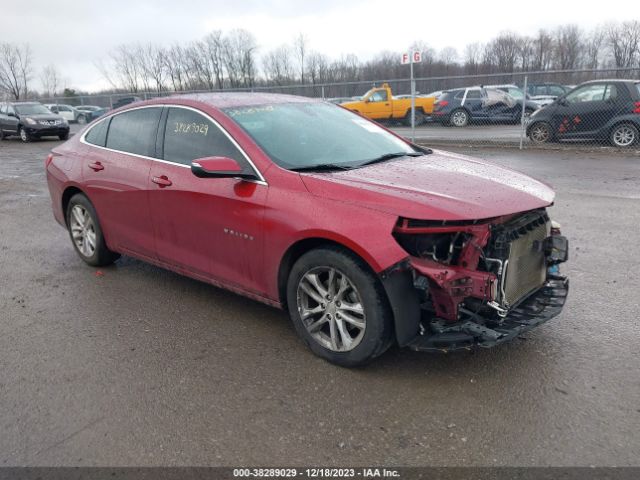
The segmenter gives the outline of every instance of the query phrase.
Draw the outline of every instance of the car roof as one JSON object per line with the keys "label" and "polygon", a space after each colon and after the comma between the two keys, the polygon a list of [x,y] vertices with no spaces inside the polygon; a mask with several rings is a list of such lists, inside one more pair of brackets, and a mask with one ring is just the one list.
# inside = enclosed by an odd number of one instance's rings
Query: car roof
{"label": "car roof", "polygon": [[5,102],[12,105],[41,105],[41,103],[39,102]]}
{"label": "car roof", "polygon": [[193,101],[209,105],[215,108],[227,108],[255,106],[269,104],[300,103],[321,103],[321,99],[291,95],[267,93],[235,92],[227,93],[207,93],[197,94],[175,95],[158,99],[156,103]]}
{"label": "car roof", "polygon": [[640,80],[636,79],[626,79],[612,78],[610,79],[599,79],[587,81],[580,84],[579,85],[589,84],[594,83],[611,82],[624,83],[640,83]]}

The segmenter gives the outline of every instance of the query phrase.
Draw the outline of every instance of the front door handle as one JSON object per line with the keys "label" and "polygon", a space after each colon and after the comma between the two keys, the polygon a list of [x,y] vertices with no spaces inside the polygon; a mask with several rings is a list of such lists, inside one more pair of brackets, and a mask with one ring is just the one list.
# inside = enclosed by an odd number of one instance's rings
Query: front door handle
{"label": "front door handle", "polygon": [[89,164],[89,168],[97,172],[98,171],[104,170],[104,166],[100,163],[102,162],[94,162]]}
{"label": "front door handle", "polygon": [[153,178],[152,176],[152,182],[157,184],[162,188],[173,185],[172,184],[172,183],[168,178],[167,176],[163,175],[159,177],[154,176]]}

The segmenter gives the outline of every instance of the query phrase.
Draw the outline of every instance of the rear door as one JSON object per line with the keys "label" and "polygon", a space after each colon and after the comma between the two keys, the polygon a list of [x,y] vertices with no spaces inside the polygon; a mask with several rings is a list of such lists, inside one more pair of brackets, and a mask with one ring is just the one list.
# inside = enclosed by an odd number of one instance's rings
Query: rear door
{"label": "rear door", "polygon": [[231,138],[211,117],[191,108],[174,106],[167,108],[165,125],[161,136],[162,161],[152,162],[148,188],[151,213],[154,227],[157,258],[180,271],[257,291],[262,269],[263,239],[263,217],[267,191],[267,183],[242,180],[235,178],[197,178],[191,171],[191,162],[199,157],[222,156],[233,158],[247,171],[255,171],[245,155]]}
{"label": "rear door", "polygon": [[152,159],[155,155],[155,146],[162,107],[142,107],[123,112],[98,123],[89,130],[82,141],[89,146],[83,153],[83,179],[90,199],[95,206],[109,246],[119,251],[128,252],[143,257],[154,258],[155,253],[153,226],[151,222],[148,199],[148,182]]}

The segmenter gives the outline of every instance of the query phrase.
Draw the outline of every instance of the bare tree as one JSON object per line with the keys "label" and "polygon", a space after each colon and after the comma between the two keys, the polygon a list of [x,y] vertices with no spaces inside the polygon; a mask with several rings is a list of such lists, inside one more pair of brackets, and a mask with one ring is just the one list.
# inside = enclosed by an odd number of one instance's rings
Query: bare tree
{"label": "bare tree", "polygon": [[283,85],[292,84],[294,77],[294,69],[291,57],[291,51],[289,47],[285,45],[279,47],[272,50],[265,55],[263,59],[263,70],[267,81],[273,82],[277,85]]}
{"label": "bare tree", "polygon": [[449,65],[457,63],[458,59],[458,55],[457,50],[453,47],[449,46],[442,49],[439,54],[439,60],[445,64]]}
{"label": "bare tree", "polygon": [[20,46],[8,43],[0,43],[0,90],[10,95],[16,100],[23,98],[28,94],[28,84],[31,78],[32,72],[32,53],[29,45],[27,44]]}
{"label": "bare tree", "polygon": [[223,47],[224,57],[224,62],[231,87],[249,87],[254,84],[256,72],[255,58],[257,46],[255,38],[250,32],[240,29],[236,29],[231,31],[224,39]]}
{"label": "bare tree", "polygon": [[61,86],[61,77],[59,72],[56,66],[51,64],[44,67],[41,72],[40,78],[43,90],[43,94],[48,98],[55,97],[56,93]]}
{"label": "bare tree", "polygon": [[606,36],[609,47],[613,55],[616,67],[621,68],[633,67],[640,54],[640,22],[635,20],[625,22],[621,24],[613,23],[607,25],[606,30]]}
{"label": "bare tree", "polygon": [[480,64],[482,59],[482,45],[476,41],[475,43],[469,44],[465,47],[464,61],[465,71],[468,74],[477,74],[479,69]]}
{"label": "bare tree", "polygon": [[300,74],[300,81],[303,85],[305,82],[305,69],[306,65],[305,63],[307,55],[307,50],[308,42],[307,38],[304,34],[300,33],[294,40],[294,52],[298,66]]}
{"label": "bare tree", "polygon": [[581,32],[577,25],[565,25],[557,28],[555,32],[554,46],[554,50],[556,58],[556,68],[563,70],[567,70],[575,68],[578,66],[582,49]]}
{"label": "bare tree", "polygon": [[553,38],[546,30],[540,29],[536,38],[534,38],[532,47],[533,49],[533,62],[532,66],[534,70],[547,70],[551,67],[553,56]]}
{"label": "bare tree", "polygon": [[515,70],[515,66],[519,55],[519,38],[514,32],[504,32],[490,42],[489,47],[492,53],[493,58],[497,67],[500,72],[511,72]]}
{"label": "bare tree", "polygon": [[600,66],[600,62],[602,55],[602,49],[605,36],[605,32],[601,27],[596,27],[589,35],[584,44],[584,66],[587,68],[596,69]]}
{"label": "bare tree", "polygon": [[216,30],[206,36],[203,41],[206,54],[208,61],[209,67],[213,73],[216,82],[216,86],[219,90],[224,88],[224,58],[223,60],[224,45],[223,36],[221,30]]}
{"label": "bare tree", "polygon": [[166,63],[165,58],[165,51],[159,46],[151,44],[148,44],[141,48],[139,52],[141,56],[140,62],[141,64],[142,74],[145,79],[144,83],[148,86],[152,84],[154,89],[161,92],[164,88]]}

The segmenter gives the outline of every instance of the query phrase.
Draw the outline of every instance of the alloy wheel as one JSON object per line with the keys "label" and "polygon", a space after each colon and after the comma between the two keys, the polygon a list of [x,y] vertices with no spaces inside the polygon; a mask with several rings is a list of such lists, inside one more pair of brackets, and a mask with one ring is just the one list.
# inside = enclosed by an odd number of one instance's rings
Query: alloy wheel
{"label": "alloy wheel", "polygon": [[465,126],[468,120],[467,115],[464,111],[457,111],[453,113],[451,121],[455,126],[460,127]]}
{"label": "alloy wheel", "polygon": [[616,146],[621,147],[626,147],[632,145],[636,140],[636,131],[627,125],[621,125],[615,129],[612,135],[613,142]]}
{"label": "alloy wheel", "polygon": [[548,126],[544,123],[540,123],[534,125],[531,129],[530,133],[530,137],[534,142],[539,143],[544,143],[550,140],[550,130]]}
{"label": "alloy wheel", "polygon": [[301,279],[297,288],[297,304],[300,317],[307,331],[314,340],[327,349],[337,352],[346,352],[354,349],[362,340],[366,327],[366,316],[360,294],[354,284],[343,272],[331,267],[317,267],[308,271]]}
{"label": "alloy wheel", "polygon": [[96,233],[94,223],[88,211],[82,205],[74,205],[71,211],[70,220],[70,228],[73,241],[79,252],[86,257],[92,257],[96,249]]}

